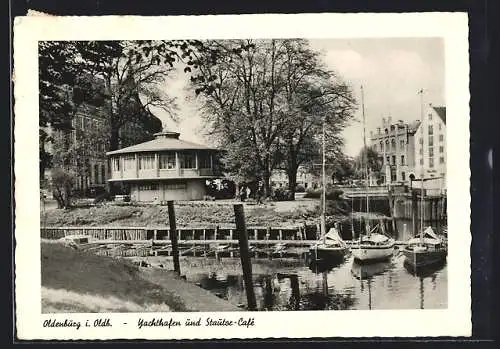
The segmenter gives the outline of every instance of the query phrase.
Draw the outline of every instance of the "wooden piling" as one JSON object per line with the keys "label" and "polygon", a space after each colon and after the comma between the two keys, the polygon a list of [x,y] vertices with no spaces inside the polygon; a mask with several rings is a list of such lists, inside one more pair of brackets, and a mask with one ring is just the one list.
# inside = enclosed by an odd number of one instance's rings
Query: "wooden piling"
{"label": "wooden piling", "polygon": [[169,219],[170,231],[170,236],[172,247],[173,262],[174,266],[174,270],[179,276],[180,274],[179,251],[178,248],[178,234],[176,226],[176,221],[175,214],[174,205],[173,201],[167,201]]}
{"label": "wooden piling", "polygon": [[292,303],[294,310],[299,310],[300,306],[300,293],[298,275],[290,275],[290,279],[292,294]]}
{"label": "wooden piling", "polygon": [[392,195],[392,189],[389,185],[388,192],[388,197],[390,214],[392,225],[392,230],[393,234],[396,234],[396,227],[394,219],[394,203]]}
{"label": "wooden piling", "polygon": [[238,234],[239,248],[244,280],[248,306],[248,310],[256,310],[256,298],[253,286],[252,272],[252,268],[249,251],[247,230],[246,229],[244,213],[243,206],[242,204],[235,204],[234,208],[236,227]]}
{"label": "wooden piling", "polygon": [[412,193],[412,223],[413,235],[417,235],[418,233],[418,207],[417,195],[416,191],[413,190]]}

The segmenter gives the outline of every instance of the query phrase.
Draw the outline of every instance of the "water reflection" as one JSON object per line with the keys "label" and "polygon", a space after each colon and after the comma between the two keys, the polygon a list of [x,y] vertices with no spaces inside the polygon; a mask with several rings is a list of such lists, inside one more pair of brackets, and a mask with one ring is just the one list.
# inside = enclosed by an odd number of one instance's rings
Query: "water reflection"
{"label": "water reflection", "polygon": [[[396,254],[390,261],[367,264],[357,264],[350,256],[342,264],[312,264],[308,261],[297,261],[286,263],[265,260],[253,261],[254,276],[253,280],[258,310],[337,310],[360,309],[396,309],[447,308],[447,265],[437,266],[431,270],[427,269],[414,271],[408,269],[404,262],[404,256]],[[236,305],[243,307],[247,303],[243,279],[238,273],[240,269],[237,259],[223,259],[219,262],[207,258],[201,263],[192,261],[189,265],[180,265],[189,280]]]}

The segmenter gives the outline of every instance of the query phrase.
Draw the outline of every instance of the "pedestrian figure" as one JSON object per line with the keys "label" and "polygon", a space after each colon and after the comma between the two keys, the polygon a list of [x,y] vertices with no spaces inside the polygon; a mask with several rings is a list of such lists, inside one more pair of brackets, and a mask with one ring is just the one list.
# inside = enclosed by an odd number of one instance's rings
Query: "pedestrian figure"
{"label": "pedestrian figure", "polygon": [[259,205],[262,204],[263,190],[262,182],[259,182],[256,195],[257,197],[257,202]]}
{"label": "pedestrian figure", "polygon": [[240,190],[240,198],[242,202],[244,202],[246,198],[246,191],[244,186],[242,186]]}
{"label": "pedestrian figure", "polygon": [[247,185],[246,192],[246,198],[250,198],[251,192],[250,186],[249,188]]}

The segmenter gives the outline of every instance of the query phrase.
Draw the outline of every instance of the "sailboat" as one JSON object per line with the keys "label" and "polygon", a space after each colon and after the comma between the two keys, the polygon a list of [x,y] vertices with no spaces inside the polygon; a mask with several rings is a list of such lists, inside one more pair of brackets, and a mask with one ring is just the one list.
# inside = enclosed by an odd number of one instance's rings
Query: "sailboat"
{"label": "sailboat", "polygon": [[[420,198],[421,196],[420,215],[420,233],[418,238],[416,237],[410,239],[403,250],[403,253],[405,257],[405,263],[411,268],[416,271],[418,268],[431,266],[442,263],[446,260],[447,254],[447,244],[445,239],[443,239],[436,235],[430,226],[424,229],[424,195],[425,195],[423,186],[424,180],[424,171],[422,166],[420,182],[421,180]],[[424,122],[423,109],[423,90],[420,90],[421,97],[422,127]]]}
{"label": "sailboat", "polygon": [[325,120],[323,120],[322,131],[322,179],[323,183],[322,196],[321,232],[321,237],[316,243],[311,246],[309,250],[312,261],[316,263],[319,261],[330,263],[341,263],[350,249],[340,235],[337,226],[326,232],[326,178],[325,167],[326,163],[325,150]]}
{"label": "sailboat", "polygon": [[327,262],[341,262],[344,258],[348,251],[348,247],[345,241],[341,238],[337,229],[332,227],[327,233],[323,235],[322,239],[309,248],[310,254],[315,262],[320,261],[319,260]]}
{"label": "sailboat", "polygon": [[[367,218],[365,227],[366,229],[366,235],[360,232],[358,241],[352,241],[351,250],[355,260],[359,262],[372,262],[385,260],[391,257],[394,252],[395,240],[384,234],[385,230],[383,224],[377,225],[372,229]],[[369,211],[369,175],[367,162],[366,158],[364,166],[365,166],[366,196],[366,212],[368,217]],[[367,148],[366,145],[365,117],[364,106],[364,98],[363,87],[361,87],[363,121],[363,131],[364,147],[365,153]]]}
{"label": "sailboat", "polygon": [[405,257],[405,263],[413,269],[437,265],[443,263],[447,257],[447,248],[445,240],[436,235],[430,226],[425,229],[421,229],[420,237],[410,239],[403,250],[403,253]]}

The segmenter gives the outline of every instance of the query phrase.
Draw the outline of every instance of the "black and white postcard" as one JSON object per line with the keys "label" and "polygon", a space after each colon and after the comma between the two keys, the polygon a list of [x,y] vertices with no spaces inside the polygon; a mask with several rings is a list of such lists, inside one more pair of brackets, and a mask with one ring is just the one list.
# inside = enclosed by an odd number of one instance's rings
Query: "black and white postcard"
{"label": "black and white postcard", "polygon": [[174,339],[471,336],[470,284],[469,79],[467,14],[461,13],[242,15],[159,17],[57,17],[37,13],[16,19],[14,28],[16,249],[15,254],[15,293],[17,329],[19,339]]}

